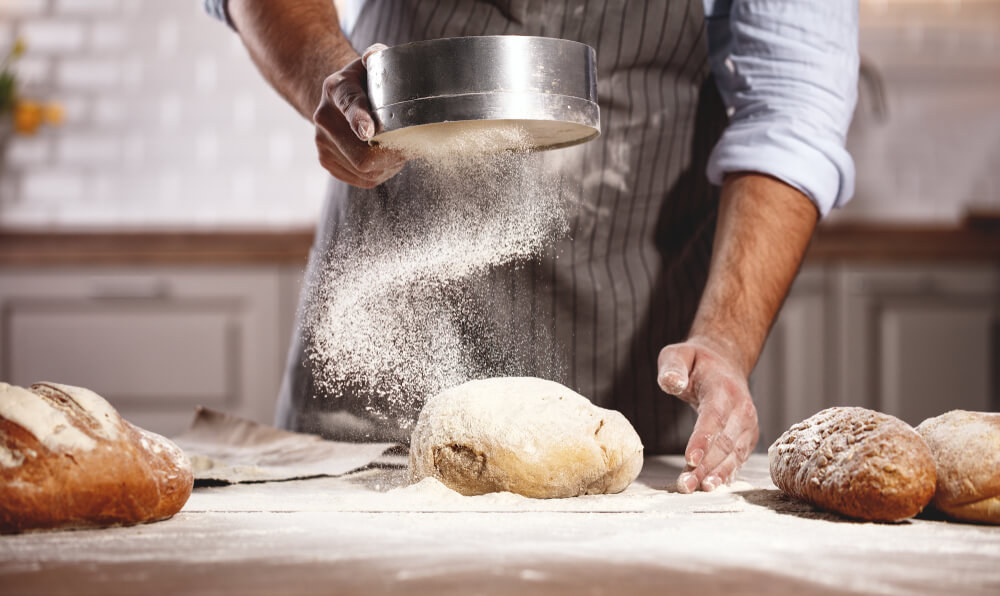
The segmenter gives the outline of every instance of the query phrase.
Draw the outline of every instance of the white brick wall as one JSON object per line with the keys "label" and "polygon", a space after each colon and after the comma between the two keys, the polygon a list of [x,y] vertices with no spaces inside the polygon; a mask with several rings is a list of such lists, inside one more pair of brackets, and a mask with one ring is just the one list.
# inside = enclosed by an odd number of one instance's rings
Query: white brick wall
{"label": "white brick wall", "polygon": [[85,38],[85,27],[83,23],[78,21],[57,21],[31,20],[22,24],[17,34],[29,39],[33,53],[52,55],[69,54],[78,51],[83,47]]}
{"label": "white brick wall", "polygon": [[55,0],[55,14],[60,15],[82,15],[89,16],[93,15],[110,14],[119,9],[119,4],[117,0]]}
{"label": "white brick wall", "polygon": [[13,17],[38,15],[44,13],[48,4],[47,0],[0,0],[0,14]]}
{"label": "white brick wall", "polygon": [[316,220],[327,178],[315,159],[311,126],[282,101],[258,74],[234,32],[202,13],[199,0],[0,0],[0,52],[5,52],[19,35],[28,42],[28,52],[19,64],[25,96],[61,102],[67,121],[59,128],[45,128],[33,137],[16,137],[9,143],[0,176],[0,227],[233,227],[304,226]]}

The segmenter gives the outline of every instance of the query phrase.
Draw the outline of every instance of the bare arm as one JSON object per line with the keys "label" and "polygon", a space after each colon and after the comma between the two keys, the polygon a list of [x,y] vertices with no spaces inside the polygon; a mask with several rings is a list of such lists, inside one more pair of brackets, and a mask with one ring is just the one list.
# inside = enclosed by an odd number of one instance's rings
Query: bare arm
{"label": "bare arm", "polygon": [[659,386],[691,404],[699,414],[685,453],[688,467],[679,480],[680,489],[689,492],[700,487],[708,491],[730,481],[738,468],[743,464],[758,441],[757,416],[746,381],[757,360],[770,327],[795,276],[818,219],[818,211],[804,194],[773,178],[752,172],[729,175],[724,182],[709,278],[687,341],[664,348],[659,355]]}
{"label": "bare arm", "polygon": [[228,4],[230,15],[252,59],[267,81],[301,114],[310,120],[321,99],[323,81],[331,74],[346,66],[358,57],[340,29],[336,8],[331,0],[229,0]]}
{"label": "bare arm", "polygon": [[376,131],[366,92],[364,60],[355,51],[340,29],[336,8],[331,0],[229,0],[228,11],[252,59],[267,81],[302,115],[315,123],[317,148],[321,165],[337,178],[357,186],[372,187],[393,175],[403,166],[403,159],[396,153],[370,147],[367,142]]}

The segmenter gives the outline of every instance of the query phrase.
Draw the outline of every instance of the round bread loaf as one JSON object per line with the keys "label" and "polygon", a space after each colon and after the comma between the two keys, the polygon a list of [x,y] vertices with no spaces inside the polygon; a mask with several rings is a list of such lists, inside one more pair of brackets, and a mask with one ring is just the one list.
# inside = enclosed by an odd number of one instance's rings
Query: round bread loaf
{"label": "round bread loaf", "polygon": [[622,413],[597,407],[586,398],[555,382],[532,377],[478,379],[446,390],[429,399],[421,412],[411,439],[410,470],[412,483],[431,476],[463,495],[477,495],[495,492],[511,492],[534,498],[553,498],[621,492],[636,478],[643,464],[643,447],[637,434]]}
{"label": "round bread loaf", "polygon": [[180,510],[190,495],[193,485],[192,469],[182,451],[171,441],[137,427],[122,419],[114,408],[97,394],[86,389],[51,383],[38,383],[27,389],[0,383],[0,534],[39,529],[70,528],[136,524],[168,518]]}
{"label": "round bread loaf", "polygon": [[973,412],[960,410],[954,410],[939,416],[926,420],[916,428],[928,444],[937,466],[937,488],[932,504],[943,513],[958,520],[1000,524],[1000,413]]}
{"label": "round bread loaf", "polygon": [[915,516],[930,502],[935,490],[935,465],[928,446],[912,427],[894,417],[867,409],[854,407],[838,407],[824,410],[793,426],[776,440],[768,450],[771,478],[779,488],[793,497],[807,501],[821,508],[853,518],[872,521],[895,521]]}

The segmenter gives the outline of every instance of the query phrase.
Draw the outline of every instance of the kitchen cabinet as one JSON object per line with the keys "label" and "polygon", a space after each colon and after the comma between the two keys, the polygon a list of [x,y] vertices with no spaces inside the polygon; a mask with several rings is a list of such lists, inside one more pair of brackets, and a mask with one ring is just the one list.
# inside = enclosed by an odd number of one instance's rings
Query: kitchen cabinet
{"label": "kitchen cabinet", "polygon": [[998,362],[995,341],[997,327],[998,283],[997,270],[991,266],[911,266],[846,268],[837,273],[840,346],[837,403],[870,407],[897,416],[914,425],[929,417],[954,409],[997,410],[993,375]]}
{"label": "kitchen cabinet", "polygon": [[805,267],[797,278],[774,325],[749,383],[759,413],[761,437],[758,449],[764,449],[789,427],[828,406],[860,406],[892,414],[913,425],[952,409],[998,411],[997,372],[998,305],[1000,300],[1000,275],[993,264],[879,264],[834,263]]}
{"label": "kitchen cabinet", "polygon": [[0,268],[0,379],[18,385],[47,380],[89,387],[109,399],[127,419],[144,427],[170,436],[186,427],[196,405],[204,405],[262,422],[270,422],[294,318],[295,299],[301,278],[300,268],[291,266],[197,267],[94,267],[32,269]]}
{"label": "kitchen cabinet", "polygon": [[[0,233],[0,380],[22,384],[45,379],[73,382],[102,391],[130,420],[170,435],[185,426],[196,403],[212,406],[263,422],[270,422],[294,322],[293,318],[312,231],[262,233],[124,232],[110,234]],[[992,220],[959,227],[934,228],[853,226],[820,227],[749,381],[760,419],[762,450],[789,426],[830,405],[856,405],[882,410],[914,423],[952,408],[998,411],[998,303],[1000,296],[1000,229]]]}
{"label": "kitchen cabinet", "polygon": [[760,431],[759,448],[765,448],[791,425],[811,415],[826,406],[830,401],[828,362],[832,355],[830,325],[828,274],[823,268],[806,268],[800,272],[774,324],[750,381],[751,390],[758,412]]}

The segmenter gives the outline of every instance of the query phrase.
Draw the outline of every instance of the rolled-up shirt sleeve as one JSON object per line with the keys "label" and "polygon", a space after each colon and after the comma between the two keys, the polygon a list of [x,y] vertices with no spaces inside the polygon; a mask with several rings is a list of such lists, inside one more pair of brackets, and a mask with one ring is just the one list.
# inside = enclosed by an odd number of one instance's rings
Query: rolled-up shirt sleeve
{"label": "rolled-up shirt sleeve", "polygon": [[801,191],[813,201],[822,216],[847,202],[854,193],[854,163],[843,145],[857,99],[858,56],[858,0],[705,0],[712,68],[720,92],[729,112],[731,121],[711,154],[706,174],[713,183],[720,184],[728,172],[755,171],[776,177]]}
{"label": "rolled-up shirt sleeve", "polygon": [[202,2],[205,12],[211,16],[227,24],[232,28],[235,28],[229,16],[228,9],[228,0],[202,0]]}

